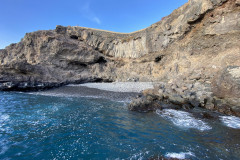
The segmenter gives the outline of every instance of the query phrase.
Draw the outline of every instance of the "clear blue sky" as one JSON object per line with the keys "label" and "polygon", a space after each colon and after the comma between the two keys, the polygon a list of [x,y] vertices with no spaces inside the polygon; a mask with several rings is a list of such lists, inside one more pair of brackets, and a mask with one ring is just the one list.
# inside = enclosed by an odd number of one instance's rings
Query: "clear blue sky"
{"label": "clear blue sky", "polygon": [[163,17],[170,14],[175,9],[176,9],[188,1],[189,0],[0,0],[0,49],[3,48],[11,43],[15,43],[20,41],[20,39],[24,37],[25,33],[40,30],[54,29],[56,25],[71,26],[81,26],[101,29],[119,32],[131,32],[145,28],[158,21]]}

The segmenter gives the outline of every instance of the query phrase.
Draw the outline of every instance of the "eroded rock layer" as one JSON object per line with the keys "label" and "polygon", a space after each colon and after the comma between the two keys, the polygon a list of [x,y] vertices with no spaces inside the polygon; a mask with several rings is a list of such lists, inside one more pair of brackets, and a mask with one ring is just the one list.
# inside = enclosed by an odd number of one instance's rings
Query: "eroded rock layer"
{"label": "eroded rock layer", "polygon": [[[240,105],[239,101],[240,95],[240,7],[239,0],[189,0],[189,2],[172,12],[173,13],[147,28],[136,32],[127,34],[80,27],[69,27],[57,26],[55,30],[39,31],[27,34],[19,43],[11,45],[0,51],[0,86],[1,90],[27,90],[48,88],[65,84],[98,81],[152,81],[165,83],[166,90],[159,90],[160,97],[164,94],[168,98],[174,95],[179,95],[185,100],[198,101],[202,107],[213,109],[231,114],[239,115]],[[185,98],[183,92],[187,92]],[[174,89],[174,94],[171,90]]]}

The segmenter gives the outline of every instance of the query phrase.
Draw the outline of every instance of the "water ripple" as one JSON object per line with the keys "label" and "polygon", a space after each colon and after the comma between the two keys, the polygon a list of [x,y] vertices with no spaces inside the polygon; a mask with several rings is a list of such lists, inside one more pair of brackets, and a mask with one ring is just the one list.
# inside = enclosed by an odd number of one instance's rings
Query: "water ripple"
{"label": "water ripple", "polygon": [[[0,92],[0,159],[8,159],[17,160],[33,159],[37,160],[46,159],[147,159],[151,157],[160,157],[168,155],[175,155],[180,156],[185,155],[186,158],[195,159],[238,159],[235,157],[240,157],[240,144],[239,146],[240,138],[238,130],[226,127],[217,121],[213,123],[209,121],[201,120],[195,118],[189,113],[167,110],[165,112],[149,113],[144,114],[128,111],[125,104],[104,99],[87,98],[77,97],[59,97],[35,95],[31,95],[23,93],[4,93]],[[196,155],[190,157],[190,152]],[[211,125],[212,129],[208,129]]]}

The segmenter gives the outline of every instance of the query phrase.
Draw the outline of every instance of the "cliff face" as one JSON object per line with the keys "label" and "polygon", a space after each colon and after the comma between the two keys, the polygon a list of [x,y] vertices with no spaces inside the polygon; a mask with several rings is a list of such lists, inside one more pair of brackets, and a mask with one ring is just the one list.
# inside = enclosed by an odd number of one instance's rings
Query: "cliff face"
{"label": "cliff face", "polygon": [[173,13],[147,28],[133,33],[125,34],[80,27],[69,27],[57,26],[55,30],[43,31],[39,31],[27,34],[19,43],[11,45],[0,51],[0,88],[7,90],[41,88],[64,84],[94,81],[163,81],[169,84],[182,83],[177,86],[184,87],[183,85],[188,83],[192,84],[199,83],[208,88],[210,94],[222,98],[240,98],[239,92],[240,88],[239,79],[240,81],[240,47],[239,43],[240,37],[240,4],[239,0],[189,0],[189,2],[172,12]]}

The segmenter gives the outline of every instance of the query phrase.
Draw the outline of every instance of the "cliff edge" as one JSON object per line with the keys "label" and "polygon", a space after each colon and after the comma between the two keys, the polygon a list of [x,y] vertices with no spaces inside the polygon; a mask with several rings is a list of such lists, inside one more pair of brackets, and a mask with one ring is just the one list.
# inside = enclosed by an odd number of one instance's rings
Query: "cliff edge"
{"label": "cliff edge", "polygon": [[[173,13],[147,28],[133,33],[118,33],[75,26],[76,27],[70,27],[57,26],[55,30],[41,31],[27,33],[23,39],[17,44],[13,44],[0,51],[0,86],[1,90],[28,90],[49,88],[66,84],[99,81],[148,81],[161,82],[156,88],[156,95],[171,100],[180,101],[199,102],[194,104],[196,105],[226,113],[240,116],[240,47],[239,43],[240,37],[240,0],[189,0],[189,2],[172,12]],[[179,96],[180,99],[173,98]]]}

